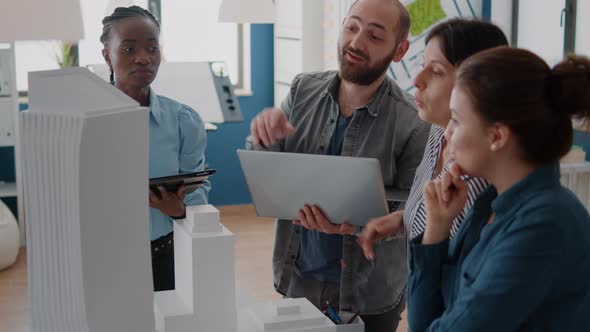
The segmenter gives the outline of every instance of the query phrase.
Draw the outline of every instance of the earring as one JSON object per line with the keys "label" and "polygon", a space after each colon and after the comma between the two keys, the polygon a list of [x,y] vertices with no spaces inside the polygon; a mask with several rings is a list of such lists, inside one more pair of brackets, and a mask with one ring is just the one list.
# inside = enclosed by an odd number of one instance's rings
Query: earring
{"label": "earring", "polygon": [[114,72],[112,67],[109,63],[110,75],[110,83],[111,85],[115,85]]}
{"label": "earring", "polygon": [[497,150],[497,146],[495,143],[491,145],[490,148],[491,151],[494,152]]}

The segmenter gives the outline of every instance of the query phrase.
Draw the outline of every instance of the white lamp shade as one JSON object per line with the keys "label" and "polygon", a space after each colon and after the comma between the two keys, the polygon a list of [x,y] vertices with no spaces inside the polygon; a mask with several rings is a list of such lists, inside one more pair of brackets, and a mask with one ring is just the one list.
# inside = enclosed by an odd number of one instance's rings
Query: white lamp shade
{"label": "white lamp shade", "polygon": [[219,21],[222,22],[249,23],[275,23],[275,6],[273,0],[222,0],[219,13]]}
{"label": "white lamp shade", "polygon": [[78,0],[2,0],[0,7],[0,42],[13,42],[19,40],[51,40],[78,41],[84,37],[80,4]]}

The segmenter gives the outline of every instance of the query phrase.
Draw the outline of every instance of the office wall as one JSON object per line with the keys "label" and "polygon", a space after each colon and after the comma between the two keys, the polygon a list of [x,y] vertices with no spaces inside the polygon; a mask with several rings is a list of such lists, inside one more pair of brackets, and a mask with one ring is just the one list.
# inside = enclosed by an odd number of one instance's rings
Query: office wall
{"label": "office wall", "polygon": [[236,150],[244,147],[245,138],[249,135],[250,127],[250,122],[255,115],[264,108],[272,106],[274,102],[274,90],[273,86],[274,72],[274,60],[273,24],[256,24],[251,26],[251,72],[252,96],[240,97],[238,99],[245,120],[240,123],[221,124],[216,132],[208,132],[208,143],[206,151],[206,159],[210,168],[214,168],[219,172],[211,178],[213,187],[209,197],[212,205],[225,205],[248,204],[252,202],[237,157]]}
{"label": "office wall", "polygon": [[[0,147],[0,182],[16,182],[15,178],[16,176],[15,172],[14,151],[14,147]],[[14,215],[18,218],[16,197],[4,197],[0,199],[10,208],[10,209]],[[27,108],[27,104],[20,104],[20,110],[23,110]]]}
{"label": "office wall", "polygon": [[484,10],[483,17],[489,20],[499,26],[507,37],[509,41],[511,37],[512,21],[512,0],[495,0],[492,4],[492,0],[485,0],[484,3]]}

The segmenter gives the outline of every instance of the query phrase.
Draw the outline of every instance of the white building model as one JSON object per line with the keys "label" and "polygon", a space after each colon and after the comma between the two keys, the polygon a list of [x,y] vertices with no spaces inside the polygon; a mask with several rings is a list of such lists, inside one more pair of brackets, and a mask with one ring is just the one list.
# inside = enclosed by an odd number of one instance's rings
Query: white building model
{"label": "white building model", "polygon": [[219,211],[210,205],[187,207],[187,218],[174,224],[175,277],[176,290],[153,293],[150,253],[148,203],[149,112],[130,98],[97,76],[82,68],[30,73],[30,110],[20,115],[20,137],[23,153],[25,210],[28,220],[27,232],[30,310],[32,332],[261,332],[271,331],[294,332],[363,332],[365,327],[358,317],[352,324],[335,325],[306,299],[284,299],[269,303],[259,303],[236,300],[233,234],[220,224]]}
{"label": "white building model", "polygon": [[160,332],[212,331],[236,331],[237,321],[234,263],[234,235],[220,224],[219,211],[211,205],[187,207],[186,220],[175,222],[174,228],[175,280],[175,290],[159,292],[155,292],[156,329]]}
{"label": "white building model", "polygon": [[63,332],[154,331],[153,292],[149,238],[147,177],[148,179],[148,110],[84,68],[30,73],[29,78],[30,110],[20,115],[20,138],[22,147],[25,212],[27,219],[27,250],[32,332]]}

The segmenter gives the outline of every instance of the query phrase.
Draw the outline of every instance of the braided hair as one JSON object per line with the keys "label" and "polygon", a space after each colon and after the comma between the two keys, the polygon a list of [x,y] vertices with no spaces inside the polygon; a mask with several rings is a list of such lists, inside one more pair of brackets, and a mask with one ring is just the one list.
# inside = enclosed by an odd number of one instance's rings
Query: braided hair
{"label": "braided hair", "polygon": [[[108,46],[110,39],[110,34],[113,22],[124,19],[134,17],[145,17],[149,19],[160,29],[160,24],[151,12],[138,6],[132,6],[128,7],[117,7],[112,15],[104,17],[102,21],[103,27],[103,31],[100,37],[100,42],[106,47]],[[115,84],[113,67],[109,64],[110,74],[110,83],[114,85]]]}

